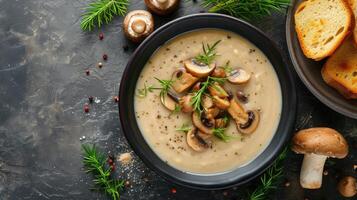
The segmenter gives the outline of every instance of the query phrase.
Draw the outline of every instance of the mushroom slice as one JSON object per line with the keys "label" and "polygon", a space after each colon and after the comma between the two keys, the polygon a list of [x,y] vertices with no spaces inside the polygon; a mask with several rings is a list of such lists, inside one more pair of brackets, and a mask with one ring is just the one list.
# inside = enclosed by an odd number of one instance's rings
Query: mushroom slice
{"label": "mushroom slice", "polygon": [[214,105],[220,109],[225,110],[229,108],[230,107],[230,103],[227,98],[221,98],[217,96],[213,96],[213,99]]}
{"label": "mushroom slice", "polygon": [[[202,132],[205,134],[209,134],[212,135],[213,133],[214,124],[209,124],[207,123],[212,123],[211,121],[205,122],[205,125],[204,122],[202,122],[200,114],[196,112],[193,112],[192,115],[192,121],[193,125],[197,128]],[[209,125],[212,127],[207,127],[207,125]]]}
{"label": "mushroom slice", "polygon": [[228,112],[236,122],[237,125],[244,124],[248,121],[248,115],[244,110],[242,106],[234,99],[231,99],[230,102],[230,106],[227,110]]}
{"label": "mushroom slice", "polygon": [[216,107],[211,107],[213,108],[210,108],[205,111],[205,116],[206,114],[207,119],[215,119],[220,112],[220,109]]}
{"label": "mushroom slice", "polygon": [[192,112],[193,110],[192,103],[191,105],[191,100],[193,96],[192,94],[188,94],[188,95],[181,97],[181,100],[180,98],[179,103],[181,107],[181,111],[187,113]]}
{"label": "mushroom slice", "polygon": [[192,128],[187,134],[187,138],[186,138],[188,146],[189,146],[195,151],[200,152],[204,150],[208,147],[208,145],[205,141],[205,140],[201,138],[198,134],[198,130],[196,128]]}
{"label": "mushroom slice", "polygon": [[207,109],[206,110],[212,107],[213,107],[214,103],[213,105],[213,101],[211,97],[207,95],[204,95],[202,98],[202,104],[203,108]]}
{"label": "mushroom slice", "polygon": [[215,120],[216,128],[224,128],[228,126],[228,121],[222,118],[217,119]]}
{"label": "mushroom slice", "polygon": [[150,11],[158,15],[166,15],[171,13],[177,9],[179,4],[180,0],[145,0],[145,3]]}
{"label": "mushroom slice", "polygon": [[177,103],[171,96],[172,95],[167,94],[165,95],[160,95],[160,98],[161,102],[164,106],[166,108],[171,111],[174,111],[176,108],[178,104]]}
{"label": "mushroom slice", "polygon": [[193,75],[200,78],[205,77],[212,73],[215,68],[215,63],[213,63],[209,65],[198,63],[193,59],[189,59],[184,61],[184,65],[187,71]]}
{"label": "mushroom slice", "polygon": [[221,67],[216,67],[212,73],[211,76],[214,77],[220,78],[224,78],[226,77],[226,73],[224,69]]}
{"label": "mushroom slice", "polygon": [[239,132],[247,135],[252,134],[257,128],[259,124],[260,118],[259,112],[256,110],[252,111],[248,111],[248,121],[246,123],[237,125],[238,129]]}
{"label": "mushroom slice", "polygon": [[251,77],[251,74],[246,71],[245,70],[241,68],[237,68],[232,71],[231,72],[227,78],[227,80],[233,84],[241,84],[245,83],[249,81]]}
{"label": "mushroom slice", "polygon": [[319,127],[317,128],[313,128],[305,129],[300,131],[295,134],[292,140],[292,150],[296,153],[305,154],[300,173],[300,183],[303,188],[312,189],[317,189],[321,187],[323,170],[325,162],[328,157],[340,158],[341,159],[347,156],[348,152],[348,145],[346,141],[342,135],[335,130],[330,128]]}
{"label": "mushroom slice", "polygon": [[199,80],[198,78],[193,76],[189,73],[185,72],[181,70],[176,70],[178,71],[175,71],[172,78],[173,82],[172,87],[177,93],[182,93],[186,91]]}
{"label": "mushroom slice", "polygon": [[356,195],[357,193],[357,185],[356,178],[355,178],[351,176],[347,176],[343,178],[342,178],[338,184],[338,190],[342,196],[347,197],[352,197]]}
{"label": "mushroom slice", "polygon": [[146,37],[153,32],[154,28],[154,21],[153,17],[150,12],[143,10],[135,10],[128,13],[125,18],[123,24],[124,33],[128,39],[134,42],[140,42]]}
{"label": "mushroom slice", "polygon": [[219,83],[215,82],[210,86],[208,88],[209,93],[213,96],[217,96],[221,98],[225,98],[229,96],[229,95],[225,90]]}

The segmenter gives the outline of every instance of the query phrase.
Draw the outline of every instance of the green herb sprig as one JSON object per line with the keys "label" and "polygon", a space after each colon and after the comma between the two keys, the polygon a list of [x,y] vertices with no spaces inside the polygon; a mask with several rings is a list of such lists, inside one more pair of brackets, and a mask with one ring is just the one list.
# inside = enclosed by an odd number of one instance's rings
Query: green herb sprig
{"label": "green herb sprig", "polygon": [[223,69],[226,73],[226,74],[230,74],[233,70],[233,69],[230,65],[230,61],[227,61],[225,65],[222,67]]}
{"label": "green herb sprig", "polygon": [[270,14],[275,11],[280,12],[284,9],[290,5],[290,0],[203,0],[203,7],[209,8],[208,12],[219,13],[224,13],[229,15],[247,20],[261,19],[261,18]]}
{"label": "green herb sprig", "polygon": [[[144,82],[144,87],[140,89],[137,90],[137,96],[141,98],[142,98],[146,97],[149,92],[153,92],[155,90],[160,90],[160,96],[166,96],[166,95],[171,87],[174,81],[172,80],[162,80],[155,77],[156,81],[157,79],[158,81],[161,86],[162,87],[157,87],[151,86],[153,85],[147,86]],[[179,109],[178,107],[177,109]]]}
{"label": "green herb sprig", "polygon": [[274,164],[270,167],[268,169],[261,177],[260,180],[260,184],[253,192],[249,194],[247,199],[252,200],[263,200],[268,199],[268,195],[274,190],[277,189],[277,185],[278,185],[283,175],[283,170],[284,170],[283,166],[283,162],[285,159],[287,155],[287,148],[284,149],[284,150],[278,157],[274,162]]}
{"label": "green herb sprig", "polygon": [[107,166],[105,166],[107,158],[103,155],[105,154],[100,153],[94,145],[92,146],[84,144],[83,146],[82,144],[83,154],[83,163],[86,169],[86,173],[91,173],[95,176],[93,181],[98,188],[98,189],[103,191],[107,194],[114,200],[118,200],[120,197],[119,191],[124,187],[124,181],[117,180],[113,180],[111,177],[111,170],[105,167]]}
{"label": "green herb sprig", "polygon": [[87,6],[86,11],[82,16],[82,18],[80,26],[81,26],[82,30],[87,31],[91,31],[96,26],[101,27],[104,23],[108,24],[113,18],[116,15],[124,16],[127,10],[128,4],[128,0],[97,0],[94,2],[90,3],[88,7]]}
{"label": "green herb sprig", "polygon": [[213,135],[218,138],[224,141],[225,142],[227,142],[233,137],[228,135],[225,133],[226,128],[214,128],[213,131]]}
{"label": "green herb sprig", "polygon": [[194,92],[193,91],[193,96],[191,99],[191,105],[193,105],[193,110],[195,111],[199,111],[200,113],[203,111],[202,104],[202,98],[208,87],[214,83],[215,82],[219,82],[217,83],[223,84],[226,79],[227,78],[210,77],[209,75],[206,80],[206,81],[201,84],[201,88],[198,91]]}
{"label": "green herb sprig", "polygon": [[196,56],[195,59],[196,62],[208,65],[212,63],[212,62],[215,58],[217,55],[216,51],[215,53],[216,47],[221,41],[222,40],[218,40],[212,45],[206,44],[206,47],[202,42],[202,47],[203,53]]}
{"label": "green herb sprig", "polygon": [[176,129],[176,131],[181,131],[186,133],[191,130],[191,127],[187,124],[185,123],[184,125],[183,123],[181,127]]}
{"label": "green herb sprig", "polygon": [[154,89],[158,89],[162,90],[160,91],[160,95],[161,97],[165,97],[167,94],[170,88],[171,88],[174,81],[172,80],[162,80],[155,77],[156,80],[160,83],[161,87],[162,88],[152,88]]}

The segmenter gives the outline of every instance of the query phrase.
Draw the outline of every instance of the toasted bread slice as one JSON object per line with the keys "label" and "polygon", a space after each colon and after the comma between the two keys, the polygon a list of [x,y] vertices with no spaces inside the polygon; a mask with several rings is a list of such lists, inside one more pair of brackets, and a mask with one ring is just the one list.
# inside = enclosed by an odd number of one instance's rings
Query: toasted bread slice
{"label": "toasted bread slice", "polygon": [[[350,5],[354,14],[355,20],[356,24],[357,23],[357,0],[349,0]],[[355,25],[354,32],[353,30],[354,40],[357,46],[357,25]]]}
{"label": "toasted bread slice", "polygon": [[333,53],[341,44],[345,38],[351,31],[353,24],[353,14],[348,4],[345,0],[306,0],[299,5],[295,13],[295,27],[302,50],[306,57],[316,60],[321,60],[333,54]]}
{"label": "toasted bread slice", "polygon": [[323,67],[321,72],[323,78],[325,82],[339,91],[343,95],[348,99],[357,99],[357,49],[355,45],[352,37],[349,37],[337,50],[327,61]]}

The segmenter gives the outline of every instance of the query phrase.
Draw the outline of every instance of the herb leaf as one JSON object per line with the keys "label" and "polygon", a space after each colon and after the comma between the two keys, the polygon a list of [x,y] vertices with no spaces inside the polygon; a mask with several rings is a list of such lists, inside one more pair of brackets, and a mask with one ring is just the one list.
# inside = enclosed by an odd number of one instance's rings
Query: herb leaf
{"label": "herb leaf", "polygon": [[162,80],[155,77],[156,81],[157,79],[161,86],[161,88],[152,88],[154,89],[158,89],[162,90],[160,92],[160,96],[163,97],[167,94],[168,90],[171,88],[174,81],[172,80]]}
{"label": "herb leaf", "polygon": [[230,65],[230,61],[227,61],[225,65],[225,66],[222,67],[226,73],[226,74],[230,74],[233,70],[233,69]]}
{"label": "herb leaf", "polygon": [[211,64],[213,60],[214,60],[217,55],[217,53],[215,51],[216,47],[221,41],[222,40],[217,40],[212,46],[208,44],[206,44],[206,47],[202,42],[202,47],[203,53],[196,56],[195,59],[198,63],[206,64],[207,65]]}
{"label": "herb leaf", "polygon": [[148,92],[153,92],[154,88],[155,90],[156,88],[152,86],[147,87],[145,83],[144,82],[144,87],[141,89],[137,89],[137,96],[141,98],[143,98],[147,96]]}
{"label": "herb leaf", "polygon": [[213,135],[222,140],[225,142],[228,142],[232,137],[226,134],[225,132],[226,128],[214,128],[213,131]]}
{"label": "herb leaf", "polygon": [[90,146],[90,145],[83,144],[82,146],[83,152],[83,163],[86,169],[86,173],[91,173],[95,176],[93,181],[98,188],[99,189],[103,191],[110,196],[114,200],[118,200],[120,197],[119,191],[124,187],[124,181],[117,180],[113,180],[111,177],[111,170],[105,167],[106,160],[107,160],[104,154],[100,153],[94,145]]}
{"label": "herb leaf", "polygon": [[212,77],[208,76],[206,81],[202,83],[201,88],[197,91],[193,93],[193,96],[191,100],[191,105],[193,105],[193,109],[194,111],[198,111],[201,113],[203,110],[201,103],[202,103],[202,98],[204,93],[206,92],[207,88],[215,82],[217,82],[221,84],[223,84],[226,79],[227,78],[222,78]]}
{"label": "herb leaf", "polygon": [[104,23],[108,24],[113,18],[116,15],[124,16],[127,10],[128,4],[128,0],[97,0],[94,2],[90,3],[88,7],[86,9],[86,13],[83,14],[82,19],[80,26],[81,26],[82,30],[86,31],[87,30],[91,31],[96,26],[101,27]]}
{"label": "herb leaf", "polygon": [[278,157],[274,162],[274,164],[261,176],[260,181],[260,185],[251,193],[250,193],[248,198],[246,199],[253,200],[263,200],[268,199],[268,195],[271,191],[276,189],[283,175],[283,162],[285,159],[287,155],[287,148],[284,149],[284,150]]}
{"label": "herb leaf", "polygon": [[280,12],[284,9],[290,5],[290,0],[204,0],[202,4],[204,7],[209,8],[208,12],[219,13],[224,13],[240,18],[247,20],[260,19],[265,16],[270,15],[272,11]]}
{"label": "herb leaf", "polygon": [[176,129],[176,131],[181,131],[186,133],[191,130],[191,127],[187,124],[183,124],[181,127]]}

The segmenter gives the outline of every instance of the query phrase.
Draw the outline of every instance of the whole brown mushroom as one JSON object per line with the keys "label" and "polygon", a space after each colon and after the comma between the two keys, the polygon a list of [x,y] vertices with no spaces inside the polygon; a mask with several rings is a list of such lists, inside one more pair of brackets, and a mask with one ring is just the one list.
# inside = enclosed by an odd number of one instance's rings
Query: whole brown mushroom
{"label": "whole brown mushroom", "polygon": [[124,32],[127,38],[132,41],[137,43],[140,42],[153,32],[154,28],[154,20],[150,12],[143,10],[135,10],[130,12],[129,12],[126,16],[124,20],[123,25]]}
{"label": "whole brown mushroom", "polygon": [[311,128],[299,131],[294,136],[292,140],[292,150],[297,153],[304,154],[304,158],[300,173],[300,183],[303,188],[312,189],[317,189],[321,187],[323,170],[325,162],[328,157],[339,158],[341,159],[347,156],[348,152],[348,145],[346,141],[342,135],[334,129],[318,127],[319,128]]}
{"label": "whole brown mushroom", "polygon": [[338,184],[338,190],[342,196],[347,197],[352,197],[356,195],[357,193],[357,187],[356,178],[349,176],[345,176],[347,177],[342,178]]}
{"label": "whole brown mushroom", "polygon": [[145,0],[145,3],[149,10],[154,13],[158,15],[166,15],[171,13],[177,9],[179,4],[180,0]]}

